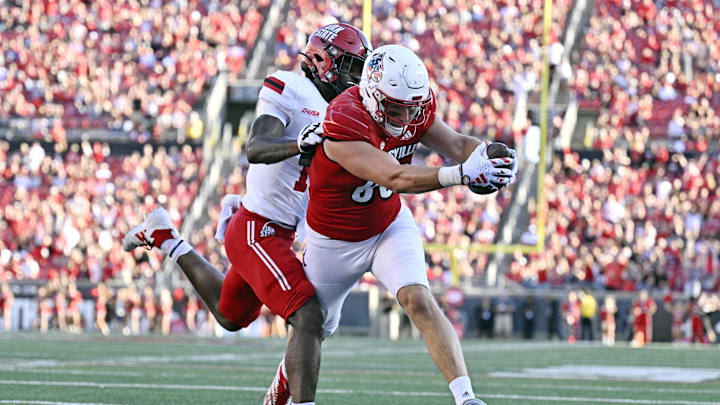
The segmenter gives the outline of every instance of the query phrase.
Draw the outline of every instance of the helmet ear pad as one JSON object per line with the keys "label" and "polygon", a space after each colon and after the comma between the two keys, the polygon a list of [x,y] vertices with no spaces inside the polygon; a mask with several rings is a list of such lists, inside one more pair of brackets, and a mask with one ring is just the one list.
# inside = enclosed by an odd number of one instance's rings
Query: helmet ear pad
{"label": "helmet ear pad", "polygon": [[[318,67],[318,56],[315,54],[313,58],[304,53],[300,53],[306,58],[301,63],[301,68],[307,78],[311,80],[322,96],[328,103],[338,95],[340,94],[341,90],[335,86],[321,79]],[[320,58],[321,62],[322,58]]]}
{"label": "helmet ear pad", "polygon": [[311,70],[314,76],[316,76],[323,81],[333,81],[328,79],[328,73],[332,68],[333,64],[329,54],[328,56],[325,50],[314,46],[308,45],[304,53],[300,53],[307,58],[303,63],[307,63],[311,65]]}

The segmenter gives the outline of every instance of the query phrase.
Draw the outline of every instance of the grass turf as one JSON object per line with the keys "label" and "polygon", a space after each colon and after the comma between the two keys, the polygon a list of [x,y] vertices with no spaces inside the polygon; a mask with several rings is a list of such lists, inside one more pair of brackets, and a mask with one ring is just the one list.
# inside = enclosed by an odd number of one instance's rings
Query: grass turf
{"label": "grass turf", "polygon": [[[58,404],[62,403],[129,404],[257,404],[272,378],[285,346],[285,340],[228,338],[219,340],[185,337],[116,337],[21,334],[0,334],[0,404]],[[697,383],[643,382],[616,380],[544,379],[496,377],[488,375],[494,372],[518,372],[524,369],[566,365],[664,367],[720,369],[720,350],[716,347],[675,347],[657,344],[643,349],[632,349],[623,345],[612,348],[598,346],[537,342],[495,342],[468,340],[463,345],[476,393],[490,405],[529,404],[633,404],[720,405],[720,379]],[[430,360],[423,341],[390,341],[364,338],[336,337],[325,343],[317,404],[322,405],[358,405],[453,404],[447,385]]]}

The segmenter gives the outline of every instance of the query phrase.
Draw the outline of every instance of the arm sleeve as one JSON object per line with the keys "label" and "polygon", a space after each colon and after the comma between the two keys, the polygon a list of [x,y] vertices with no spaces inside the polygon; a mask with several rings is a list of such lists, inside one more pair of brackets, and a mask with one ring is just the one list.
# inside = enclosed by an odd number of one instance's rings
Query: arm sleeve
{"label": "arm sleeve", "polygon": [[275,104],[266,99],[260,98],[256,105],[256,116],[266,115],[270,115],[275,117],[281,120],[284,125],[287,126],[290,120],[288,114]]}

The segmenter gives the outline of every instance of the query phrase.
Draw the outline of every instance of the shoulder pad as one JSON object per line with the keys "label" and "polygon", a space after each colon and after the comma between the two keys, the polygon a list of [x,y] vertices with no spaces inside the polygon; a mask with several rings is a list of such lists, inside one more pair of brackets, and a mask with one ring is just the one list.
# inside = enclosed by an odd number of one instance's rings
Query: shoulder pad
{"label": "shoulder pad", "polygon": [[343,141],[365,141],[370,142],[374,122],[360,102],[351,98],[347,92],[342,94],[332,101],[328,107],[323,125],[323,129],[324,137],[334,140]]}
{"label": "shoulder pad", "polygon": [[297,101],[297,95],[295,90],[295,86],[298,79],[298,75],[292,72],[284,71],[279,70],[266,77],[263,82],[263,86],[260,91],[258,97],[263,100],[272,104],[290,116],[295,108]]}

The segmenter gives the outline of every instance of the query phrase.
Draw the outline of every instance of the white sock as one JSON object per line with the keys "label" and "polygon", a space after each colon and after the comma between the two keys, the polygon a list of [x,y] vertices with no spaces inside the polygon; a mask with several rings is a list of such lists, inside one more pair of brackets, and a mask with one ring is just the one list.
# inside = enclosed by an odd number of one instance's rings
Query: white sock
{"label": "white sock", "polygon": [[162,243],[161,247],[161,251],[168,257],[172,260],[177,263],[178,258],[193,250],[193,247],[182,239],[180,238],[176,238],[174,239],[169,239]]}
{"label": "white sock", "polygon": [[464,401],[476,397],[472,388],[470,378],[467,376],[460,376],[453,380],[449,383],[449,387],[455,399],[456,405],[462,405]]}
{"label": "white sock", "polygon": [[285,362],[285,358],[284,356],[280,363],[281,367],[281,372],[283,376],[283,377],[287,379],[287,374]]}

